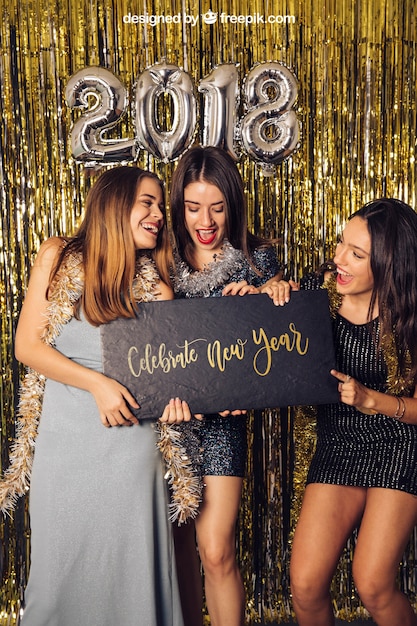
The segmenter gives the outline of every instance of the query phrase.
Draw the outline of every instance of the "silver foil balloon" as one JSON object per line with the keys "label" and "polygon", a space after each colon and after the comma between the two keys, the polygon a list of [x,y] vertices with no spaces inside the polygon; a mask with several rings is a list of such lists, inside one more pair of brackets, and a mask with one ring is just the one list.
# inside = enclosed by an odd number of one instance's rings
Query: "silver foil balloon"
{"label": "silver foil balloon", "polygon": [[237,112],[239,104],[238,71],[235,64],[222,64],[213,69],[208,76],[200,81],[198,90],[204,94],[204,104],[203,145],[210,146],[220,146],[229,152],[233,157],[238,158],[235,149],[235,135],[237,123]]}
{"label": "silver foil balloon", "polygon": [[[165,162],[173,160],[178,157],[191,145],[197,122],[197,105],[193,83],[189,75],[177,66],[168,64],[164,61],[153,65],[142,72],[137,81],[135,92],[135,112],[136,134],[140,146]],[[166,117],[162,121],[159,103],[167,95]]]}
{"label": "silver foil balloon", "polygon": [[272,166],[278,164],[291,155],[297,146],[299,139],[299,124],[296,114],[292,109],[297,96],[297,80],[287,67],[277,62],[266,62],[256,66],[248,73],[244,86],[245,100],[248,111],[241,120],[240,129],[243,146],[250,157],[264,165],[266,170]]}
{"label": "silver foil balloon", "polygon": [[128,102],[128,97],[126,88],[112,72],[105,68],[92,66],[80,70],[73,74],[66,85],[65,94],[67,103],[70,108],[81,108],[86,110],[74,124],[71,133],[72,154],[76,160],[89,165],[116,163],[133,160],[135,155],[134,151],[135,143],[134,139],[108,139],[104,137],[105,133],[117,125],[126,110]]}

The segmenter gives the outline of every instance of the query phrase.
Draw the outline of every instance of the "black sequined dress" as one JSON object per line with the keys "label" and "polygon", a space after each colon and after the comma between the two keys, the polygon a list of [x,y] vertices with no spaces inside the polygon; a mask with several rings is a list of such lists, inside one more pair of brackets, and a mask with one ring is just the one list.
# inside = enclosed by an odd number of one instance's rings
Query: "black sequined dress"
{"label": "black sequined dress", "polygon": [[[417,426],[408,424],[380,414],[367,415],[346,404],[319,405],[317,419],[317,446],[308,474],[307,482],[398,489],[417,496]],[[387,392],[387,368],[382,356],[376,352],[375,341],[379,334],[379,322],[376,318],[371,324],[357,325],[351,323],[337,313],[333,323],[333,329],[336,352],[336,369],[350,375],[368,387],[381,392]],[[318,289],[323,282],[322,276],[310,275],[301,281],[301,289]]]}
{"label": "black sequined dress", "polygon": [[[223,253],[217,260],[211,263],[202,271],[194,271],[183,261],[176,261],[177,269],[177,274],[174,280],[174,289],[177,298],[207,297],[221,297],[224,286],[230,283],[245,280],[250,284],[258,287],[274,276],[281,270],[274,249],[270,247],[255,249],[252,259],[254,265],[263,275],[256,273],[240,250],[236,250],[226,241]],[[244,476],[245,471],[247,447],[246,419],[244,415],[240,416],[221,417],[217,414],[205,415],[204,421],[196,425],[200,439],[202,454],[200,471],[203,476],[213,475]],[[190,427],[191,422],[184,425],[185,430]],[[238,407],[223,407],[230,410]]]}

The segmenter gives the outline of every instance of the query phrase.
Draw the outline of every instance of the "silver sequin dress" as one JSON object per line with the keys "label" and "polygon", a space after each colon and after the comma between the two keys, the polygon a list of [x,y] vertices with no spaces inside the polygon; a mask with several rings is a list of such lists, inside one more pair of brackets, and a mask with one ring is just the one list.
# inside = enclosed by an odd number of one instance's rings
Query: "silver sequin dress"
{"label": "silver sequin dress", "polygon": [[[255,266],[261,272],[261,276],[255,272],[241,251],[234,250],[228,243],[224,256],[212,263],[203,272],[194,272],[182,261],[177,263],[178,273],[174,283],[176,298],[206,297],[221,297],[224,286],[230,283],[245,280],[250,284],[258,287],[277,274],[281,270],[273,247],[257,248],[253,254],[253,262]],[[247,447],[247,439],[246,420],[245,416],[232,416],[225,418],[216,415],[205,415],[204,421],[194,426],[198,431],[202,453],[200,471],[203,476],[215,475],[238,476],[244,476],[245,472]],[[223,407],[227,409],[232,409],[237,407]]]}
{"label": "silver sequin dress", "polygon": [[[307,482],[398,489],[417,496],[417,426],[401,422],[381,414],[365,415],[349,405],[341,403],[319,406],[317,418],[317,446],[308,474]],[[336,351],[336,369],[350,375],[368,387],[381,392],[387,392],[387,367],[382,357],[376,353],[374,337],[379,337],[379,322],[377,318],[369,324],[356,325],[337,314],[333,322],[333,329]],[[311,275],[302,281],[301,288],[313,289],[318,288],[322,282],[321,276]]]}
{"label": "silver sequin dress", "polygon": [[[31,566],[22,626],[168,626],[183,626],[177,583],[174,554],[167,505],[167,493],[160,453],[156,448],[155,432],[150,421],[133,427],[105,428],[101,423],[93,396],[84,390],[47,380],[38,435],[36,442],[30,493],[31,538]],[[57,349],[68,357],[89,368],[101,370],[100,329],[73,318],[63,329],[57,340]]]}

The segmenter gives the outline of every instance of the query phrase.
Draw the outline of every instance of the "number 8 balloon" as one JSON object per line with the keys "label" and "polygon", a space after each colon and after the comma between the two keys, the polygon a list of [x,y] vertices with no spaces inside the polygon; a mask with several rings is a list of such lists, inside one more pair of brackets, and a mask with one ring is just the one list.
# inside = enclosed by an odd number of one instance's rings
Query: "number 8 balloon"
{"label": "number 8 balloon", "polygon": [[280,163],[293,152],[299,142],[299,124],[295,112],[291,109],[297,97],[297,82],[293,74],[283,65],[277,62],[268,62],[257,65],[249,72],[244,85],[244,91],[248,112],[241,120],[241,137],[243,145],[246,151],[255,161],[259,162],[266,173],[271,173],[275,165]]}

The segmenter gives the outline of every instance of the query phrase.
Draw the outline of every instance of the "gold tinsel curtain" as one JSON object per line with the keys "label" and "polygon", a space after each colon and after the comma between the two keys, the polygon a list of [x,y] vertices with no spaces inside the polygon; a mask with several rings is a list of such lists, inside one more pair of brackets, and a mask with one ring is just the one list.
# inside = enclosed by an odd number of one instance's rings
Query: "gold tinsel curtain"
{"label": "gold tinsel curtain", "polygon": [[[395,196],[417,208],[416,132],[417,128],[417,8],[415,0],[251,0],[87,0],[0,0],[0,195],[2,208],[0,228],[1,368],[1,467],[7,467],[9,445],[13,434],[20,369],[13,357],[14,332],[33,257],[44,237],[72,232],[81,214],[86,192],[100,165],[87,168],[72,159],[70,133],[79,112],[69,109],[64,96],[69,77],[82,68],[97,66],[109,69],[126,86],[130,107],[112,134],[118,138],[135,138],[134,101],[136,78],[147,68],[162,61],[182,67],[196,85],[222,63],[236,64],[240,97],[237,120],[243,115],[243,90],[248,72],[259,63],[277,61],[289,68],[299,82],[295,109],[300,127],[299,147],[271,173],[244,153],[237,135],[238,163],[246,185],[250,226],[257,233],[282,238],[278,251],[289,275],[296,278],[331,256],[335,238],[348,215],[366,201],[382,195]],[[314,444],[314,421],[307,411],[281,409],[252,415],[248,472],[238,533],[239,556],[247,590],[248,616],[254,623],[286,620],[291,614],[288,563],[292,532],[299,508],[305,472]],[[29,531],[26,501],[21,500],[13,517],[1,521],[1,548],[2,588],[0,624],[13,624],[28,570]],[[333,588],[337,616],[348,619],[365,614],[356,597],[350,571],[352,539],[340,564]],[[416,540],[413,536],[400,571],[401,585],[416,600],[415,566]],[[126,22],[124,15],[198,15],[196,24],[163,21],[155,25]],[[142,149],[136,157],[137,165],[152,168],[169,183],[175,161],[164,162]],[[195,141],[202,141],[204,125],[200,100]],[[160,120],[170,117],[169,103],[160,100]],[[214,24],[205,23],[201,17],[210,10],[219,17]],[[244,23],[219,16],[254,16]],[[294,19],[262,20],[258,16],[288,16]]]}

